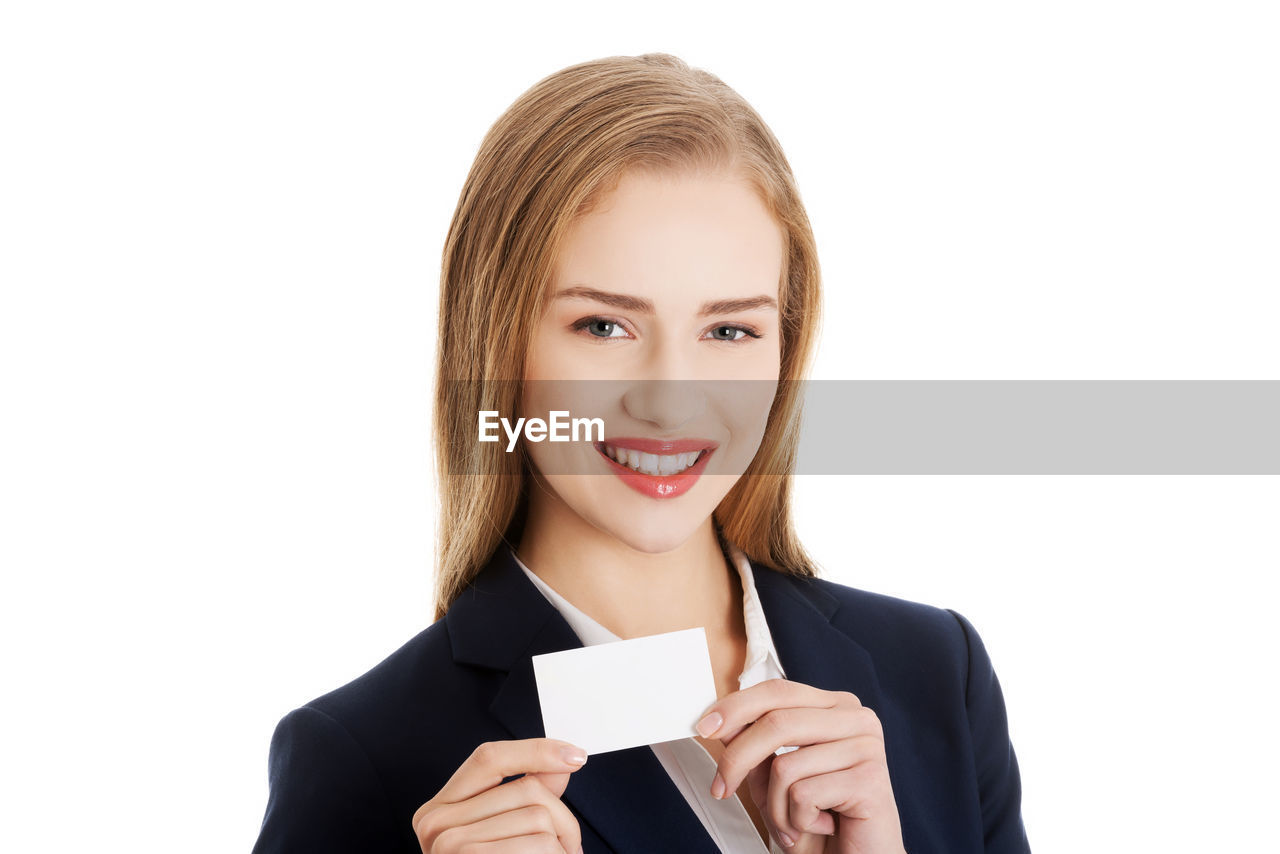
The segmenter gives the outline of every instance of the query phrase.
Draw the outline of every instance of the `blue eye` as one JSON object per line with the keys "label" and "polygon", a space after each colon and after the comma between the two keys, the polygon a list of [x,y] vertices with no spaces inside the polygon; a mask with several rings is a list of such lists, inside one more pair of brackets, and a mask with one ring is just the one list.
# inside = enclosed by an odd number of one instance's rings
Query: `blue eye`
{"label": "blue eye", "polygon": [[[748,337],[756,339],[760,338],[761,334],[745,326],[727,325],[723,325],[712,328],[711,332],[713,340],[717,340],[729,342],[738,342]],[[720,333],[727,333],[727,337],[723,337]]]}
{"label": "blue eye", "polygon": [[[581,319],[573,324],[571,328],[576,331],[587,330],[592,337],[603,339],[626,337],[625,332],[620,324],[607,318],[596,316]],[[619,332],[623,334],[614,334]]]}

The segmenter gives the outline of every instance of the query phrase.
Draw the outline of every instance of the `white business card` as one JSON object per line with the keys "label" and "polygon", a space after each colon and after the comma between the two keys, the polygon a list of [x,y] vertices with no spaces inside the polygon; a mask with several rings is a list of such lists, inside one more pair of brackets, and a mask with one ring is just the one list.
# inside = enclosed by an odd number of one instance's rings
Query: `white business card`
{"label": "white business card", "polygon": [[696,725],[705,709],[718,699],[704,627],[678,631],[532,656],[545,735],[573,743],[593,754],[697,736]]}

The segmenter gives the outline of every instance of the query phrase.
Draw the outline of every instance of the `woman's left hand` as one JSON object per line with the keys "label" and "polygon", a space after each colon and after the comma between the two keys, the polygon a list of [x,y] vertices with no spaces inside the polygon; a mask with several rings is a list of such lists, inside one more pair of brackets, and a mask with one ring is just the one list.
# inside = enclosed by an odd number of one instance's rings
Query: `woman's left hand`
{"label": "woman's left hand", "polygon": [[[744,779],[762,816],[785,847],[796,854],[904,854],[900,821],[888,770],[882,726],[876,714],[851,693],[828,691],[784,679],[771,679],[722,697],[710,706],[698,726],[700,735],[720,739],[725,746],[711,794],[719,799],[735,792]],[[798,749],[775,756],[777,748],[798,744]],[[707,720],[717,712],[723,721]],[[787,847],[784,835],[794,842]]]}

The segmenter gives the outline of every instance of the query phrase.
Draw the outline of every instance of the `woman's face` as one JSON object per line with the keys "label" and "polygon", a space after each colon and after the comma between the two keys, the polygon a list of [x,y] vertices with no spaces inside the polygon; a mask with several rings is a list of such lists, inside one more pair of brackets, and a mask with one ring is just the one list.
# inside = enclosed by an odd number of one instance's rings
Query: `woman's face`
{"label": "woman's face", "polygon": [[547,308],[536,327],[526,363],[520,416],[549,419],[551,410],[567,411],[565,418],[595,417],[603,420],[603,442],[523,441],[543,485],[531,484],[532,499],[559,502],[589,524],[642,552],[661,553],[679,546],[704,523],[752,460],[761,442],[780,373],[779,286],[784,256],[784,235],[752,188],[735,176],[705,173],[680,175],[631,172],[590,213],[578,220],[564,241]]}

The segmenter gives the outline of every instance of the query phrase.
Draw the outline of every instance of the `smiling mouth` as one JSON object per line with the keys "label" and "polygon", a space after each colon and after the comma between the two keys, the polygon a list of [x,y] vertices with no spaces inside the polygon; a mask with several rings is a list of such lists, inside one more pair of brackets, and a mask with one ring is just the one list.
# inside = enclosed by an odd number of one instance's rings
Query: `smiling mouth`
{"label": "smiling mouth", "polygon": [[693,467],[715,450],[715,444],[698,440],[658,441],[644,442],[647,447],[638,448],[631,445],[640,443],[634,441],[625,446],[604,442],[594,442],[596,450],[611,460],[640,474],[661,477],[681,474]]}

